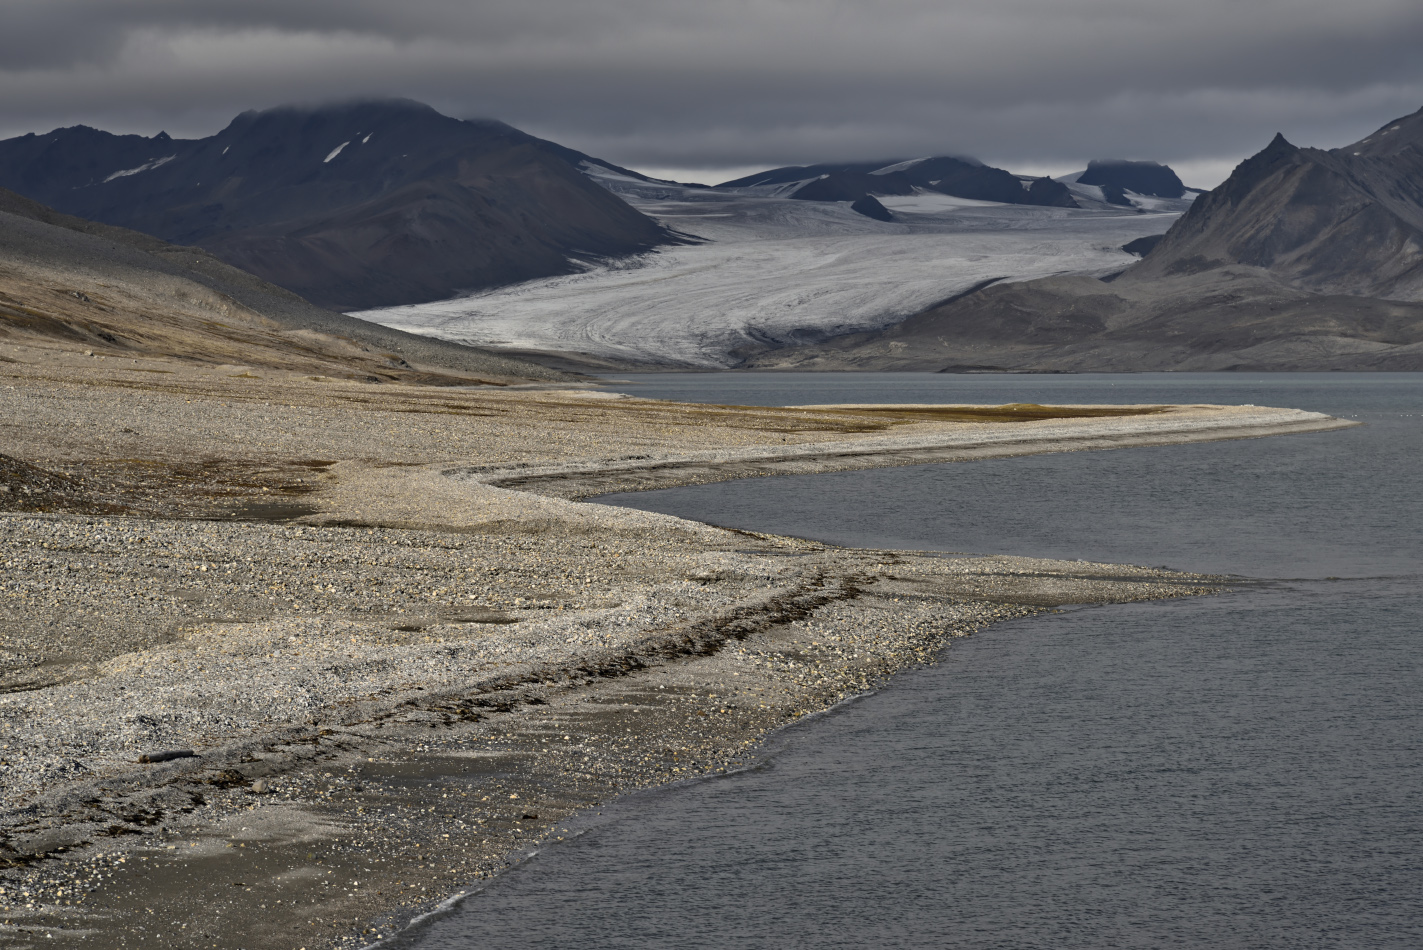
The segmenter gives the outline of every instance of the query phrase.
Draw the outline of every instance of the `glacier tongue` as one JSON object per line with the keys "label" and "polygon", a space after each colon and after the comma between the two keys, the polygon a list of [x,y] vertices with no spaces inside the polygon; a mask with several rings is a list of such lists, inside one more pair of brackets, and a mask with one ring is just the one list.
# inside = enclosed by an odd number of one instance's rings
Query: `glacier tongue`
{"label": "glacier tongue", "polygon": [[930,200],[919,197],[881,199],[896,214],[893,222],[879,222],[851,211],[846,203],[804,201],[646,183],[610,174],[602,183],[665,226],[702,239],[701,243],[666,248],[632,259],[597,264],[578,274],[536,280],[431,303],[362,312],[358,316],[388,326],[472,344],[576,354],[616,364],[713,368],[734,367],[745,354],[769,347],[884,327],[992,278],[1027,279],[1063,273],[1101,275],[1125,268],[1136,259],[1119,248],[1135,238],[1165,232],[1177,215]]}

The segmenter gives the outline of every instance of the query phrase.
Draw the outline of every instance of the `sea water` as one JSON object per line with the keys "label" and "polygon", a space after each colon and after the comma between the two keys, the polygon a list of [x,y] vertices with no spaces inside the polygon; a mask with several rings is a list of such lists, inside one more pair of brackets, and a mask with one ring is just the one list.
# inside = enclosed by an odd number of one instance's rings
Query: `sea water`
{"label": "sea water", "polygon": [[624,798],[573,840],[546,850],[400,941],[420,948],[925,947],[1002,948],[1205,947],[1423,947],[1423,374],[1019,376],[725,374],[630,377],[622,391],[659,398],[765,405],[853,402],[1246,403],[1314,409],[1366,423],[1350,430],[1195,445],[1149,447],[742,481],[618,496],[602,500],[730,526],[811,537],[848,545],[1079,558],[1242,575],[1236,591],[1219,597],[1078,609],[995,626],[948,648],[935,666],[898,676],[887,688],[778,735],[751,770]]}

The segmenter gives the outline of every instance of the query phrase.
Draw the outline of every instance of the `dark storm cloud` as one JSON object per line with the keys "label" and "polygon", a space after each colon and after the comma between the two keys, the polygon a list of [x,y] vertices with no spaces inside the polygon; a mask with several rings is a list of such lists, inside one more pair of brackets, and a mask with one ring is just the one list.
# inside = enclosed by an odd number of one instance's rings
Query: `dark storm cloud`
{"label": "dark storm cloud", "polygon": [[1069,166],[1095,156],[1149,157],[1178,162],[1234,159],[1256,149],[1277,129],[1303,144],[1340,145],[1423,103],[1423,5],[1414,0],[1169,0],[936,0],[402,0],[7,0],[0,12],[0,135],[81,122],[119,130],[205,135],[245,108],[371,95],[408,95],[460,116],[490,115],[624,164],[675,167],[735,166],[951,151],[1012,165]]}

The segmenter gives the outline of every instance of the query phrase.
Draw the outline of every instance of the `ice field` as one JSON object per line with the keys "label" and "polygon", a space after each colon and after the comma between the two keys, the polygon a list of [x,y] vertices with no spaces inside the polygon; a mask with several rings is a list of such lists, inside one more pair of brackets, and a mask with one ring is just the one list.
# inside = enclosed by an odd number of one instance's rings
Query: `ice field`
{"label": "ice field", "polygon": [[396,328],[471,344],[575,354],[618,364],[709,368],[734,366],[744,354],[793,342],[814,342],[836,334],[884,327],[991,278],[1024,279],[1066,273],[1101,275],[1120,270],[1137,259],[1119,249],[1134,238],[1164,232],[1178,215],[1130,210],[1085,210],[991,203],[931,194],[880,199],[897,220],[883,223],[850,211],[848,205],[646,183],[608,173],[598,177],[641,211],[701,242],[664,248],[632,259],[594,265],[584,273],[531,281],[436,302],[361,312],[357,316]]}

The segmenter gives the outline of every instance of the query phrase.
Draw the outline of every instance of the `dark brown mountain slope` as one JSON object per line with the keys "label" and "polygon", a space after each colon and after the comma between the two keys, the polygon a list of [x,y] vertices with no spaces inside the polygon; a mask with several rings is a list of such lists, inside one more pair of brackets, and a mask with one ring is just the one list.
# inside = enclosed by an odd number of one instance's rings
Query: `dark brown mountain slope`
{"label": "dark brown mountain slope", "polygon": [[1284,286],[1251,268],[1227,267],[1203,275],[1163,278],[1154,282],[1104,282],[1088,277],[1059,277],[1020,283],[1001,283],[877,333],[841,337],[816,346],[778,350],[753,358],[747,367],[789,370],[852,370],[1094,372],[1257,370],[1423,370],[1423,304],[1343,295],[1313,295]]}
{"label": "dark brown mountain slope", "polygon": [[66,215],[0,188],[0,341],[92,351],[98,355],[174,357],[208,363],[260,366],[366,379],[455,383],[568,378],[563,374],[498,354],[405,333],[329,311],[221,261],[202,249],[171,245],[145,234]]}
{"label": "dark brown mountain slope", "polygon": [[1356,145],[1331,151],[1293,147],[1281,137],[1240,165],[1223,185],[1199,198],[1146,257],[1108,283],[1088,278],[1054,278],[991,286],[927,311],[882,332],[843,337],[817,346],[777,351],[757,357],[750,365],[775,368],[1058,371],[1423,369],[1423,113],[1394,121]]}
{"label": "dark brown mountain slope", "polygon": [[574,160],[587,157],[497,122],[455,120],[413,101],[396,100],[307,109],[292,107],[245,113],[213,137],[197,140],[119,136],[81,127],[0,141],[0,184],[70,214],[208,248],[225,260],[333,310],[351,310],[440,299],[456,292],[574,270],[572,260],[636,253],[672,239],[660,226],[578,172]]}

